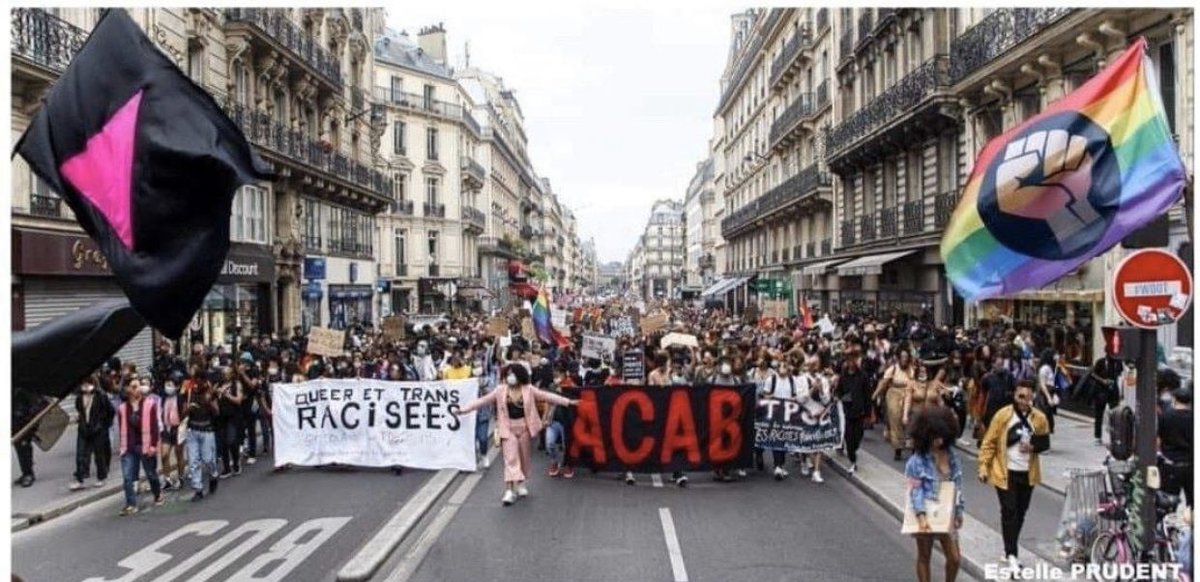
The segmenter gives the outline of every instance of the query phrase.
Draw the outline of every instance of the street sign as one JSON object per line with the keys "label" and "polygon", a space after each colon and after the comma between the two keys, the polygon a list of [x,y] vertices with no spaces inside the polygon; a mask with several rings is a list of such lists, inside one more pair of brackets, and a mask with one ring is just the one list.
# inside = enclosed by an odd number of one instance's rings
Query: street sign
{"label": "street sign", "polygon": [[1187,310],[1191,302],[1193,279],[1187,267],[1176,255],[1157,249],[1146,249],[1128,255],[1117,267],[1112,280],[1112,294],[1117,312],[1125,320],[1136,327],[1151,329],[1175,323]]}

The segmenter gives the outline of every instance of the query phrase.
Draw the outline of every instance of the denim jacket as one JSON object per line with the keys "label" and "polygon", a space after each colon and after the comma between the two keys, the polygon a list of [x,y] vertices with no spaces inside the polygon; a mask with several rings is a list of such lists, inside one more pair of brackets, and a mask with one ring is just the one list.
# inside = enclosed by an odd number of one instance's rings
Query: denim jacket
{"label": "denim jacket", "polygon": [[[932,453],[923,454],[917,453],[911,456],[906,463],[905,472],[908,484],[908,493],[915,514],[924,513],[926,500],[936,500],[938,493],[941,479]],[[960,518],[964,516],[965,501],[963,493],[962,472],[961,465],[958,458],[953,449],[949,449],[950,479],[954,483],[957,498],[955,504],[955,517]]]}

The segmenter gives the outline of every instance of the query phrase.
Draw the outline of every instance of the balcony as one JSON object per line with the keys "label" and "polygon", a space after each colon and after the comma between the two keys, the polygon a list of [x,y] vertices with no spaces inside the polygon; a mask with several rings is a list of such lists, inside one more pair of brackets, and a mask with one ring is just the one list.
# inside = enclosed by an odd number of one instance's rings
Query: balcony
{"label": "balcony", "polygon": [[1008,8],[998,9],[951,41],[950,54],[952,58],[950,70],[950,82],[956,84],[974,73],[984,70],[993,60],[1008,53],[1015,46],[1036,35],[1042,30],[1057,22],[1072,12],[1071,8],[1056,7],[1052,8]]}
{"label": "balcony", "polygon": [[62,213],[62,200],[58,196],[48,195],[30,194],[29,214],[36,216],[55,218],[63,218]]}
{"label": "balcony", "polygon": [[830,98],[829,83],[827,79],[821,82],[817,87],[815,108],[814,115],[822,110],[830,104]]}
{"label": "balcony", "polygon": [[821,256],[827,256],[832,254],[832,238],[826,238],[821,241]]}
{"label": "balcony", "polygon": [[476,137],[482,137],[482,129],[478,122],[469,111],[463,110],[463,121]]}
{"label": "balcony", "polygon": [[433,203],[427,202],[423,204],[424,216],[428,217],[445,218],[446,213],[444,204],[440,203]]}
{"label": "balcony", "polygon": [[526,239],[532,239],[535,235],[535,231],[531,225],[523,225],[520,230],[520,234],[521,238]]}
{"label": "balcony", "polygon": [[858,23],[858,35],[855,44],[855,50],[860,49],[866,45],[867,41],[873,38],[874,22],[873,15],[870,8],[864,8],[859,16]]}
{"label": "balcony", "polygon": [[230,8],[224,10],[227,33],[236,28],[243,27],[255,32],[264,39],[273,51],[289,55],[318,77],[324,80],[340,92],[343,85],[343,79],[338,58],[319,45],[319,41],[311,37],[284,15],[284,11],[277,9],[247,8]]}
{"label": "balcony", "polygon": [[855,244],[854,220],[842,220],[840,225],[841,239],[841,244],[842,248],[851,246]]}
{"label": "balcony", "polygon": [[462,219],[467,231],[477,234],[481,234],[485,231],[486,225],[486,216],[484,212],[469,206],[462,206]]}
{"label": "balcony", "polygon": [[879,216],[880,238],[894,238],[899,234],[898,227],[898,213],[896,207],[888,207],[881,210]]}
{"label": "balcony", "polygon": [[353,240],[347,239],[340,240],[336,239],[330,239],[328,243],[327,251],[331,254],[337,254],[364,257],[373,257],[373,250],[371,245]]}
{"label": "balcony", "polygon": [[859,227],[861,239],[861,242],[870,242],[876,238],[875,217],[872,215],[859,216]]}
{"label": "balcony", "polygon": [[873,31],[876,34],[880,33],[890,23],[895,22],[897,15],[897,10],[894,8],[877,8],[877,16]]}
{"label": "balcony", "polygon": [[321,236],[303,235],[302,240],[305,250],[312,253],[323,253],[322,240]]}
{"label": "balcony", "polygon": [[394,213],[409,216],[414,216],[414,203],[410,200],[399,200],[393,203],[393,209]]}
{"label": "balcony", "polygon": [[436,116],[455,122],[464,121],[469,114],[459,105],[434,99],[427,99],[422,95],[397,90],[390,87],[376,86],[374,90],[374,96],[378,102],[394,106],[414,112]]}
{"label": "balcony", "polygon": [[918,200],[905,203],[903,216],[904,222],[904,234],[908,235],[921,234],[924,230],[924,200]]}
{"label": "balcony", "polygon": [[934,226],[939,230],[948,224],[949,220],[957,205],[959,193],[956,191],[937,195],[935,199],[935,219]]}
{"label": "balcony", "polygon": [[878,155],[904,148],[908,144],[919,143],[929,136],[938,134],[947,128],[957,126],[959,113],[957,99],[949,87],[949,56],[939,55],[929,60],[826,133],[827,162],[835,173],[843,173],[857,165],[873,162]]}
{"label": "balcony", "polygon": [[725,86],[720,99],[717,111],[723,111],[729,103],[737,89],[744,83],[749,72],[750,67],[754,63],[768,32],[772,30],[782,17],[784,10],[776,8],[768,9],[767,10],[762,30],[767,32],[752,35],[753,43],[749,48],[741,53],[743,57],[734,73],[730,78],[730,82]]}
{"label": "balcony", "polygon": [[483,167],[473,159],[467,156],[462,156],[460,159],[460,167],[462,180],[468,190],[478,191],[482,189],[486,180],[486,172]]}
{"label": "balcony", "polygon": [[436,264],[429,264],[428,267],[428,276],[433,277],[440,277],[440,266]]}
{"label": "balcony", "polygon": [[23,60],[52,72],[55,77],[62,74],[86,40],[89,33],[39,8],[12,8],[11,13],[11,54],[17,61]]}
{"label": "balcony", "polygon": [[790,144],[802,126],[801,122],[810,118],[814,115],[816,108],[812,93],[801,93],[772,124],[769,135],[769,143],[773,148],[777,146],[785,147]]}
{"label": "balcony", "polygon": [[222,104],[224,111],[242,130],[248,139],[256,145],[268,160],[286,163],[299,172],[316,173],[318,178],[332,182],[334,178],[358,191],[368,194],[371,199],[369,206],[376,211],[382,210],[394,197],[393,179],[334,150],[325,143],[319,143],[301,132],[289,129],[267,114],[255,111],[226,98]]}
{"label": "balcony", "polygon": [[798,56],[811,46],[813,35],[810,28],[806,25],[798,29],[791,39],[784,46],[779,56],[774,59],[770,71],[770,85],[773,89],[792,80],[798,69]]}
{"label": "balcony", "polygon": [[756,222],[766,219],[776,212],[793,208],[801,214],[821,207],[829,203],[829,191],[832,183],[830,175],[815,165],[811,165],[799,173],[769,191],[761,197],[733,213],[721,221],[722,235],[727,239],[746,230]]}
{"label": "balcony", "polygon": [[395,266],[395,277],[408,277],[408,264],[400,264]]}

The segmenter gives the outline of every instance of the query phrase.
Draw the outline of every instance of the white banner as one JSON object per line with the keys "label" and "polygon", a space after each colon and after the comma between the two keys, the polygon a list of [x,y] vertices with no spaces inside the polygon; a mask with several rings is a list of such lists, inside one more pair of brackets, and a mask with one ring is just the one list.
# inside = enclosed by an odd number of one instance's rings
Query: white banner
{"label": "white banner", "polygon": [[616,340],[608,337],[589,335],[584,335],[580,353],[582,357],[600,359],[611,362],[616,349]]}
{"label": "white banner", "polygon": [[457,410],[478,395],[478,378],[435,382],[397,382],[359,379],[349,380],[316,380],[298,384],[278,384],[273,386],[273,424],[275,439],[274,465],[318,466],[334,463],[365,467],[405,467],[434,470],[447,468],[471,471],[476,469],[475,444],[475,413],[456,415]]}

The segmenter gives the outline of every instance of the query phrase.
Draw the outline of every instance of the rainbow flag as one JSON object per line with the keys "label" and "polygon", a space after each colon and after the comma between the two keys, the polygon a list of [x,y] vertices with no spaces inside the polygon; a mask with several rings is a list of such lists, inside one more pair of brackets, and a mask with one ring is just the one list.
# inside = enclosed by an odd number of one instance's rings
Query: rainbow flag
{"label": "rainbow flag", "polygon": [[990,141],[979,155],[959,203],[946,228],[940,249],[949,279],[964,298],[975,301],[1046,286],[1120,242],[1125,237],[1169,210],[1179,199],[1186,182],[1186,172],[1169,129],[1153,66],[1146,53],[1146,40],[1138,39],[1126,52],[1087,83],[1026,122]]}
{"label": "rainbow flag", "polygon": [[538,340],[543,342],[561,347],[568,343],[553,327],[551,319],[550,306],[550,301],[544,288],[539,288],[537,297],[532,306],[532,320]]}

